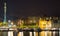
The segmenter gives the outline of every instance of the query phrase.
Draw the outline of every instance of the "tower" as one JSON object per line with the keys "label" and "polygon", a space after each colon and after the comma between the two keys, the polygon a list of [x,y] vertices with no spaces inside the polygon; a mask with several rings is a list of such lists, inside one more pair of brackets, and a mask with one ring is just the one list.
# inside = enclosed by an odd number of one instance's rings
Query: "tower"
{"label": "tower", "polygon": [[3,24],[6,24],[6,1],[4,1],[4,17]]}

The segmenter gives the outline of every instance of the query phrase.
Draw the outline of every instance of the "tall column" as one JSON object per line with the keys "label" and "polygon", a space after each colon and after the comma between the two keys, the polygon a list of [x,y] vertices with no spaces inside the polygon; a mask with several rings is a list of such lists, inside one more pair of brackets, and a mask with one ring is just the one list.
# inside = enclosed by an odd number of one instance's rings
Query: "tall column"
{"label": "tall column", "polygon": [[3,24],[6,24],[6,2],[4,2],[4,19]]}

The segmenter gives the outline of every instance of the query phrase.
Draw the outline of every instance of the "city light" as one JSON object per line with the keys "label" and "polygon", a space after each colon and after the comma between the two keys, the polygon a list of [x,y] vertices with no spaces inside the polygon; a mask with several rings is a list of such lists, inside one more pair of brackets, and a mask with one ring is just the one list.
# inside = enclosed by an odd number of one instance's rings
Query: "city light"
{"label": "city light", "polygon": [[[40,1],[36,0],[30,0],[32,1],[28,0],[29,1],[25,0],[24,1],[22,0],[17,0],[19,1],[15,0],[1,0],[0,3],[0,36],[60,36],[60,17],[59,16],[60,12],[57,10],[56,9],[60,8],[58,7],[55,7],[55,5],[57,6],[58,4],[57,5],[55,1],[53,3],[53,1],[52,2],[47,0],[38,0]],[[59,13],[57,17],[53,15],[57,15],[58,11]],[[57,12],[57,13],[56,14],[56,12]],[[55,4],[54,3],[55,2]]]}

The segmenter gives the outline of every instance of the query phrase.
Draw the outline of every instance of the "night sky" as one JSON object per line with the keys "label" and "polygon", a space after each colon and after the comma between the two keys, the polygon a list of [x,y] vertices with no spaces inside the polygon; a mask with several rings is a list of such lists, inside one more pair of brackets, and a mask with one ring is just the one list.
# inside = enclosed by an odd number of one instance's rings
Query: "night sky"
{"label": "night sky", "polygon": [[[60,12],[59,5],[60,5],[58,0],[7,0],[7,18],[10,19],[14,19],[24,16],[22,17],[33,16],[45,16],[43,15],[50,16],[60,16]],[[3,2],[5,1],[1,0],[0,1],[0,19],[4,18],[3,17],[3,11],[4,13],[3,8]]]}

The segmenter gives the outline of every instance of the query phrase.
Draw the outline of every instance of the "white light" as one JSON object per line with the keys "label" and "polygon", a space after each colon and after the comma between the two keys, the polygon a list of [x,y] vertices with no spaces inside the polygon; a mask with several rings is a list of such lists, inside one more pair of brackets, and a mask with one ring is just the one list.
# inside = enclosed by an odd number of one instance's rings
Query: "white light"
{"label": "white light", "polygon": [[32,20],[30,20],[30,23],[32,23]]}
{"label": "white light", "polygon": [[13,25],[13,27],[16,27],[16,25]]}
{"label": "white light", "polygon": [[20,36],[23,36],[23,32],[19,32],[20,34]]}
{"label": "white light", "polygon": [[34,32],[34,36],[36,36],[36,32]]}
{"label": "white light", "polygon": [[54,36],[55,36],[55,32],[56,33],[54,30],[53,35]]}
{"label": "white light", "polygon": [[30,33],[30,36],[32,36],[32,32],[28,32]]}
{"label": "white light", "polygon": [[8,20],[9,24],[11,21],[12,20]]}
{"label": "white light", "polygon": [[13,25],[13,22],[10,23]]}
{"label": "white light", "polygon": [[8,26],[11,27],[11,25]]}
{"label": "white light", "polygon": [[13,31],[9,31],[8,34],[8,36],[13,36]]}
{"label": "white light", "polygon": [[55,30],[57,28],[52,28],[52,30]]}

